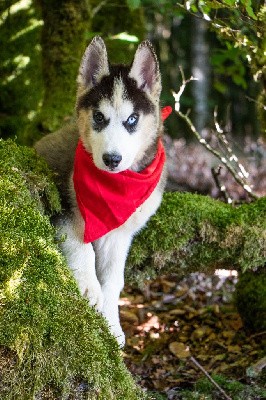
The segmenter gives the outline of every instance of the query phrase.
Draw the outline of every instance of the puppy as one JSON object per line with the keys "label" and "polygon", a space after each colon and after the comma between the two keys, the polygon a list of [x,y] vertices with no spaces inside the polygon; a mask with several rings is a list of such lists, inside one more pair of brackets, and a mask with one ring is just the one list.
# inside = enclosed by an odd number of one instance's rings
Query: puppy
{"label": "puppy", "polygon": [[[161,90],[161,80],[157,58],[150,42],[145,40],[138,47],[131,66],[109,65],[106,47],[101,37],[95,37],[86,49],[79,69],[77,99],[76,103],[77,117],[75,123],[43,138],[35,146],[37,152],[45,158],[50,166],[56,173],[57,184],[62,197],[63,212],[56,220],[60,235],[65,233],[66,239],[61,245],[69,265],[73,272],[81,293],[88,298],[90,305],[94,306],[105,316],[113,333],[122,347],[125,340],[119,321],[118,300],[124,284],[124,268],[129,248],[133,237],[156,211],[160,204],[166,179],[165,154],[161,139],[163,131],[162,117],[159,102]],[[168,106],[164,111],[164,119],[170,111]]]}

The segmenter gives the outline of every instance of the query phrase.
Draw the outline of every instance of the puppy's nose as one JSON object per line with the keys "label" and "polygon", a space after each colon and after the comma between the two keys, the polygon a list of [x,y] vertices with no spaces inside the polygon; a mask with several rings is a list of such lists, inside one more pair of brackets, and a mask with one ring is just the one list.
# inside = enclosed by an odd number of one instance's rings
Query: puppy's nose
{"label": "puppy's nose", "polygon": [[117,167],[121,161],[122,160],[122,156],[116,153],[104,153],[102,157],[104,164],[111,169],[113,169]]}

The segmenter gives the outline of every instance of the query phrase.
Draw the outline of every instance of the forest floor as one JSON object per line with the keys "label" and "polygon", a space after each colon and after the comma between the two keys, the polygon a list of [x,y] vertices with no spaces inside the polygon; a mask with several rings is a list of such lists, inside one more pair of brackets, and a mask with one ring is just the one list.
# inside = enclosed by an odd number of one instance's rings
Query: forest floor
{"label": "forest floor", "polygon": [[129,286],[125,288],[120,301],[121,319],[122,325],[127,337],[126,346],[124,352],[125,363],[142,387],[154,393],[161,393],[163,397],[155,397],[169,400],[184,399],[197,399],[202,400],[227,398],[205,377],[205,372],[209,373],[224,390],[231,399],[259,400],[266,399],[266,376],[263,372],[255,378],[252,373],[252,366],[265,357],[266,341],[266,331],[255,335],[245,331],[241,320],[234,305],[233,294],[237,277],[233,275],[226,277],[217,275],[209,276],[202,274],[192,274],[180,282],[173,276],[163,276],[146,284],[143,290]]}
{"label": "forest floor", "polygon": [[[126,364],[140,385],[147,390],[162,394],[162,399],[177,400],[210,400],[214,399],[221,400],[227,397],[206,378],[206,373],[210,374],[225,391],[228,399],[239,400],[259,400],[266,399],[266,367],[256,378],[253,366],[262,359],[265,365],[266,349],[266,331],[256,334],[245,331],[239,315],[234,305],[234,293],[237,277],[233,274],[227,277],[219,275],[208,276],[198,273],[189,276],[180,282],[173,276],[163,276],[146,284],[144,290],[127,286],[120,301],[121,320],[127,339],[124,356]],[[167,190],[183,190],[206,194],[219,199],[219,189],[215,183],[211,170],[219,162],[198,143],[187,144],[183,139],[172,139],[165,134],[164,141],[167,153],[169,178]],[[240,146],[233,145],[234,151],[248,172],[250,185],[258,196],[266,196],[266,144],[260,139],[256,141],[246,138]],[[220,177],[229,195],[236,203],[248,200],[246,193],[226,169],[222,168]],[[213,136],[208,139],[217,147],[216,138]]]}

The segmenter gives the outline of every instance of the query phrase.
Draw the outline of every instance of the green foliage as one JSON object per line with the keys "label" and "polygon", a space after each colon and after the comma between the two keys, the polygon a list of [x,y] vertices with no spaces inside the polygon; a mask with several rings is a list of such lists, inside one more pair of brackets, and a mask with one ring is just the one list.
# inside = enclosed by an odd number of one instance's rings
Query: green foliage
{"label": "green foliage", "polygon": [[[108,55],[111,63],[118,63],[131,64],[138,42],[145,38],[145,19],[143,9],[139,7],[140,1],[115,0],[110,3],[109,2],[99,9],[92,20],[92,31],[101,35],[105,41],[108,51]],[[98,5],[98,1],[92,0],[92,6],[96,7]]]}
{"label": "green foliage", "polygon": [[[212,64],[214,67],[216,72],[222,76],[226,75],[232,78],[233,82],[238,85],[245,89],[247,88],[246,74],[245,61],[243,55],[239,50],[239,48],[236,48],[233,43],[225,42],[226,49],[216,49],[213,53],[211,59]],[[222,82],[217,80],[215,83],[215,88],[220,91],[225,91],[226,87]]]}
{"label": "green foliage", "polygon": [[[255,384],[251,385],[246,385],[236,381],[231,380],[225,377],[218,375],[213,375],[212,377],[217,384],[221,387],[232,400],[242,400],[246,398],[250,400],[263,399],[266,395],[266,390],[260,387]],[[179,391],[180,400],[219,400],[223,397],[219,391],[215,387],[207,378],[203,378],[195,383],[195,388],[193,391],[183,390]]]}
{"label": "green foliage", "polygon": [[99,399],[136,400],[144,397],[135,385],[130,375],[123,364],[116,341],[110,334],[105,320],[80,296],[74,279],[55,243],[55,232],[43,210],[48,210],[49,214],[59,210],[59,200],[57,192],[45,163],[39,159],[32,149],[17,146],[11,141],[0,141],[0,326],[0,398],[4,400],[29,400],[33,398],[45,398],[50,392],[50,399],[76,397],[75,392],[81,385],[81,393],[77,396],[85,396],[89,399]]}
{"label": "green foliage", "polygon": [[129,9],[133,10],[139,7],[141,3],[141,0],[127,0],[127,4],[129,8]]}
{"label": "green foliage", "polygon": [[[257,103],[258,109],[260,115],[263,128],[265,128],[265,118],[263,115],[265,100],[265,91],[263,87],[266,74],[266,52],[265,54],[266,44],[265,30],[266,22],[266,7],[264,1],[259,1],[253,2],[250,0],[222,0],[206,1],[189,0],[191,1],[180,2],[187,11],[200,15],[209,23],[211,28],[215,31],[217,36],[225,45],[225,49],[217,52],[213,55],[212,59],[214,67],[225,75],[231,76],[234,82],[244,88],[247,88],[246,81],[247,71],[249,68],[253,76],[254,81],[261,83],[261,93]],[[217,83],[216,88],[223,88],[223,85]]]}
{"label": "green foliage", "polygon": [[18,136],[21,142],[25,132],[41,108],[43,95],[43,88],[41,58],[40,35],[42,22],[38,11],[33,5],[31,0],[18,3],[14,0],[0,2],[0,52],[1,56],[0,61],[0,108],[1,112],[0,123],[0,135],[2,138]]}
{"label": "green foliage", "polygon": [[146,277],[153,277],[158,274],[173,272],[182,275],[195,271],[212,272],[217,268],[235,268],[241,271],[261,267],[265,264],[266,258],[265,250],[266,246],[266,198],[262,198],[251,204],[244,204],[237,207],[214,200],[210,197],[187,193],[176,193],[165,193],[162,204],[155,216],[148,222],[147,228],[137,236],[132,247],[128,262],[128,279],[132,278],[131,268],[139,271],[138,278],[141,282]]}

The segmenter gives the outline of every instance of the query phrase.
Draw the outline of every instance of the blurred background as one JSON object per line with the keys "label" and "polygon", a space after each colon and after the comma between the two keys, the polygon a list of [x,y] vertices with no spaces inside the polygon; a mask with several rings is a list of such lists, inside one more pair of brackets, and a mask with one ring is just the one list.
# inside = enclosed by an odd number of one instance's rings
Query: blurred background
{"label": "blurred background", "polygon": [[[16,138],[18,143],[30,145],[44,134],[54,131],[72,118],[75,114],[76,77],[81,57],[86,46],[94,35],[101,35],[106,42],[110,61],[114,63],[131,63],[137,44],[147,38],[153,43],[160,62],[163,85],[161,104],[174,106],[173,89],[176,93],[182,83],[181,66],[187,79],[192,76],[198,79],[188,84],[181,98],[181,108],[185,114],[189,110],[191,120],[203,138],[215,142],[215,129],[214,110],[217,110],[217,121],[237,153],[249,163],[251,177],[256,174],[258,182],[251,182],[259,194],[264,194],[262,186],[266,187],[265,166],[262,167],[265,151],[262,137],[265,127],[265,28],[266,8],[263,1],[240,0],[188,1],[158,0],[105,0],[101,1],[89,0],[1,0],[0,8],[0,137],[5,138]],[[210,170],[216,162],[197,143],[187,124],[174,113],[166,120],[166,142],[170,166],[169,189],[193,190],[218,196]],[[245,198],[241,190],[233,188],[235,198]],[[193,180],[189,183],[188,175]]]}

